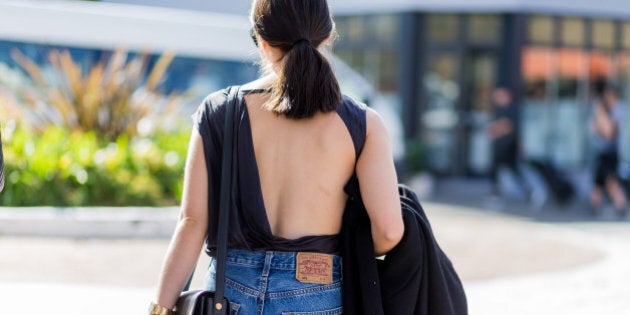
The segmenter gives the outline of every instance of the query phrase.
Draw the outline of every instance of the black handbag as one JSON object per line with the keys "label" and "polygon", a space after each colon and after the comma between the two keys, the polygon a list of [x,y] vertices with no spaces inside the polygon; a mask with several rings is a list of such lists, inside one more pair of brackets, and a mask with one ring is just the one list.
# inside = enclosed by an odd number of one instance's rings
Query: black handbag
{"label": "black handbag", "polygon": [[230,87],[226,104],[226,112],[222,156],[222,170],[217,242],[217,255],[216,288],[214,292],[203,290],[195,290],[187,291],[186,287],[178,299],[174,311],[178,315],[222,315],[229,314],[230,310],[230,304],[228,299],[224,296],[225,282],[226,257],[227,251],[229,214],[231,190],[232,159],[234,135],[234,125],[235,115],[240,105],[240,101],[238,95],[240,88],[237,86]]}

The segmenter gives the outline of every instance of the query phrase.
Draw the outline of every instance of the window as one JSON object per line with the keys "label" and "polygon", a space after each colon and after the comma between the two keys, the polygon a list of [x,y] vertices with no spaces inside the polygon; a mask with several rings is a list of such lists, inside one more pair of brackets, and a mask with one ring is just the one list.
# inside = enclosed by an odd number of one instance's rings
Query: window
{"label": "window", "polygon": [[568,17],[561,20],[561,41],[563,45],[568,46],[584,46],[585,42],[585,25],[583,20],[579,18]]}
{"label": "window", "polygon": [[553,43],[554,37],[554,27],[553,18],[549,16],[538,15],[534,15],[529,17],[528,22],[528,37],[530,42],[538,44],[549,44]]}
{"label": "window", "polygon": [[335,26],[337,33],[339,37],[336,43],[341,42],[343,42],[347,40],[349,35],[348,32],[349,27],[348,18],[346,17],[334,17]]}
{"label": "window", "polygon": [[613,21],[605,20],[594,20],[592,23],[592,31],[591,33],[593,46],[600,48],[609,49],[615,48],[615,41],[616,37],[614,25]]}
{"label": "window", "polygon": [[380,52],[380,75],[379,90],[386,92],[395,92],[397,84],[396,83],[397,79],[398,67],[398,56],[396,52],[392,50],[385,50]]}
{"label": "window", "polygon": [[458,66],[459,59],[454,51],[433,51],[428,55],[429,67],[421,84],[426,92],[426,99],[422,101],[426,107],[420,118],[418,124],[424,127],[422,139],[428,149],[427,162],[431,170],[441,173],[447,173],[455,167],[455,154],[457,142],[455,129],[458,123],[458,118],[456,105],[459,98],[460,90],[458,82]]}
{"label": "window", "polygon": [[588,103],[588,58],[588,52],[575,48],[565,48],[558,51],[558,61],[557,98],[552,105],[551,115],[553,123],[549,133],[552,138],[549,143],[551,160],[557,164],[567,168],[577,168],[584,165],[586,148],[587,128],[588,124],[585,115],[585,110]]}
{"label": "window", "polygon": [[553,120],[548,110],[549,100],[549,88],[552,81],[554,57],[555,52],[552,48],[544,47],[528,47],[523,50],[522,59],[522,65],[523,81],[525,85],[525,94],[520,112],[521,118],[521,137],[524,155],[528,159],[544,160],[548,158],[550,134],[552,132]]}
{"label": "window", "polygon": [[430,41],[445,43],[453,42],[457,41],[459,33],[459,23],[460,21],[458,16],[453,14],[429,14],[428,17],[428,32]]}
{"label": "window", "polygon": [[[630,113],[630,89],[630,53],[620,53],[618,57],[619,63],[620,84],[618,85],[625,105],[625,113]],[[630,165],[630,126],[627,124],[621,124],[620,137],[620,154],[621,160],[625,162],[625,170],[626,172],[630,171],[628,168]]]}
{"label": "window", "polygon": [[335,54],[341,58],[347,64],[356,71],[361,72],[364,66],[364,53],[362,49],[345,49],[343,50],[335,51]]}
{"label": "window", "polygon": [[621,25],[621,45],[623,49],[630,49],[630,22],[623,22]]}
{"label": "window", "polygon": [[349,17],[335,17],[334,19],[337,32],[339,36],[339,42],[347,43],[350,42],[359,42],[363,40],[365,36],[365,31],[364,27],[365,22],[365,18],[361,16],[353,16]]}
{"label": "window", "polygon": [[389,14],[391,15],[380,15],[373,17],[372,24],[373,30],[375,37],[379,40],[388,41],[396,39],[398,34],[400,31],[400,21],[397,15]]}
{"label": "window", "polygon": [[358,41],[362,41],[365,37],[365,18],[361,16],[354,16],[348,18],[347,29],[347,39],[354,42]]}
{"label": "window", "polygon": [[620,92],[624,99],[626,103],[630,104],[630,53],[626,52],[618,53],[619,67],[619,73],[620,85],[619,83]]}
{"label": "window", "polygon": [[471,42],[476,43],[499,43],[501,36],[502,25],[500,17],[496,15],[470,15],[468,22],[468,37]]}

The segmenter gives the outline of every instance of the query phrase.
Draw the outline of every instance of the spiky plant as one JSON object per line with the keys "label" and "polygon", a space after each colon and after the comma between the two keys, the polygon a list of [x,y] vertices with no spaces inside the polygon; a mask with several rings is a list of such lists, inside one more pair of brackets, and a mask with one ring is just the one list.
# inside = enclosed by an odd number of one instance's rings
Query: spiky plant
{"label": "spiky plant", "polygon": [[157,89],[174,57],[173,53],[163,53],[154,66],[148,69],[148,55],[138,54],[132,58],[124,49],[118,49],[106,60],[102,60],[91,67],[87,69],[73,59],[68,50],[52,50],[48,57],[49,64],[39,65],[18,50],[12,50],[12,56],[26,74],[28,83],[8,93],[5,88],[4,103],[21,112],[20,116],[26,119],[30,126],[37,130],[44,130],[51,125],[61,125],[73,130],[96,132],[99,138],[112,141],[122,135],[133,136],[137,134],[137,125],[144,118],[153,119],[157,124],[161,118],[173,116],[184,102],[185,96],[177,94],[166,95]]}

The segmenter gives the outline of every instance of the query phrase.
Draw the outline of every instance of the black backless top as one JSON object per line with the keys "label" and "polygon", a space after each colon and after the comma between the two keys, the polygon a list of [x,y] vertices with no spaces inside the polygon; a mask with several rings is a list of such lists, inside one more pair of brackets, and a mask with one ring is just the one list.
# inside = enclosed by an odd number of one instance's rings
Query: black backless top
{"label": "black backless top", "polygon": [[[330,253],[338,253],[338,235],[319,235],[307,236],[296,239],[287,239],[273,235],[265,210],[257,164],[256,162],[248,111],[243,99],[244,94],[266,92],[262,90],[242,90],[239,95],[240,105],[235,124],[235,135],[233,175],[232,204],[230,213],[229,238],[229,247],[256,250],[295,251]],[[216,226],[219,201],[221,170],[221,158],[227,89],[210,94],[199,107],[194,117],[196,126],[202,138],[208,173],[209,197],[209,222],[206,252],[213,257],[216,246]],[[366,106],[344,95],[342,104],[338,107],[337,112],[344,122],[352,138],[357,159],[364,145],[366,132]],[[356,175],[352,177],[346,186],[346,193],[357,188]]]}

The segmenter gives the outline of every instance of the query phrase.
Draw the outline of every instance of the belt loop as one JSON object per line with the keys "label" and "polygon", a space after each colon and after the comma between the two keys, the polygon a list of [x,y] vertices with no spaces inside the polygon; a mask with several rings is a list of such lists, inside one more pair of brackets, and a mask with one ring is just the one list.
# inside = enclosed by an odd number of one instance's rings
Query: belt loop
{"label": "belt loop", "polygon": [[263,272],[262,276],[264,277],[268,277],[269,275],[273,259],[273,252],[271,251],[267,251],[265,255],[265,262],[263,268]]}

